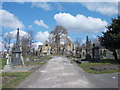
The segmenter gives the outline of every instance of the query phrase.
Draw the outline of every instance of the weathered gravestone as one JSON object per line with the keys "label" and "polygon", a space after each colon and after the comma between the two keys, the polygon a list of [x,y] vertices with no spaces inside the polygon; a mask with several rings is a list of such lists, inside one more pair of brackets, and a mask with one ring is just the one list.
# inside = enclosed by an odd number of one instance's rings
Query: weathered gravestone
{"label": "weathered gravestone", "polygon": [[113,53],[109,51],[107,51],[106,56],[107,59],[113,59]]}
{"label": "weathered gravestone", "polygon": [[8,64],[4,66],[5,71],[6,70],[8,70],[12,69],[11,60],[11,55],[7,54],[6,57],[7,61],[6,64]]}
{"label": "weathered gravestone", "polygon": [[26,62],[30,62],[29,58],[27,56],[26,61]]}
{"label": "weathered gravestone", "polygon": [[92,51],[92,55],[93,59],[100,59],[99,51],[99,47],[97,45],[96,47],[94,43],[93,45]]}
{"label": "weathered gravestone", "polygon": [[81,63],[81,52],[80,47],[76,47],[76,54],[75,55],[77,59],[76,61],[77,63]]}

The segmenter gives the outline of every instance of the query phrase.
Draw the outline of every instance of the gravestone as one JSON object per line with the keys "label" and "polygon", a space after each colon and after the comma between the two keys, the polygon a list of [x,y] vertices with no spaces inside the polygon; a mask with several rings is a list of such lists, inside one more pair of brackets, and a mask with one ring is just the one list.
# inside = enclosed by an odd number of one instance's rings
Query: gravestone
{"label": "gravestone", "polygon": [[99,47],[97,45],[96,47],[94,43],[93,45],[92,51],[92,55],[93,59],[100,59],[99,51]]}
{"label": "gravestone", "polygon": [[76,51],[76,58],[81,58],[81,55],[80,50],[77,46]]}
{"label": "gravestone", "polygon": [[18,27],[17,32],[16,45],[15,50],[12,52],[16,55],[15,56],[13,60],[13,64],[14,66],[18,65],[22,65],[21,54],[22,52],[20,50],[20,38],[19,33],[19,29]]}
{"label": "gravestone", "polygon": [[29,58],[27,56],[26,62],[30,62]]}
{"label": "gravestone", "polygon": [[4,66],[5,71],[6,70],[8,70],[12,69],[11,60],[11,55],[7,54],[6,57],[7,61],[6,64],[8,64]]}
{"label": "gravestone", "polygon": [[99,50],[100,49],[95,49],[95,59],[100,59]]}
{"label": "gravestone", "polygon": [[113,59],[113,55],[112,52],[108,51],[107,51],[106,55],[106,59]]}
{"label": "gravestone", "polygon": [[79,63],[81,63],[81,54],[80,47],[76,47],[76,51],[75,56],[77,58],[76,62]]}
{"label": "gravestone", "polygon": [[90,54],[86,54],[86,60],[91,60],[91,55]]}

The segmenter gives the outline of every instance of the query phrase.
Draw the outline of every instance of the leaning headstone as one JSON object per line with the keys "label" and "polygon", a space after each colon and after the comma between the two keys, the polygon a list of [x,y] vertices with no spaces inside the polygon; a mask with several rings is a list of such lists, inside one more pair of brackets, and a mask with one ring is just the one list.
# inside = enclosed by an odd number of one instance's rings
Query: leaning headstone
{"label": "leaning headstone", "polygon": [[6,56],[7,62],[6,64],[8,64],[4,66],[5,71],[6,70],[8,70],[12,69],[11,62],[11,57],[8,53]]}

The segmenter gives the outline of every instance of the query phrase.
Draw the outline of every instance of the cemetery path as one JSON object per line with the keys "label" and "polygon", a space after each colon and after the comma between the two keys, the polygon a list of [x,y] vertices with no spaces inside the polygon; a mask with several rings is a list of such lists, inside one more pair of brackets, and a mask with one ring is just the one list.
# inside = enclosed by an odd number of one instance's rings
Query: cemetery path
{"label": "cemetery path", "polygon": [[47,64],[38,70],[30,77],[19,85],[17,88],[117,88],[118,86],[118,73],[110,74],[90,74],[85,72],[79,67],[71,62],[67,58],[63,57],[53,57],[53,59],[49,60]]}

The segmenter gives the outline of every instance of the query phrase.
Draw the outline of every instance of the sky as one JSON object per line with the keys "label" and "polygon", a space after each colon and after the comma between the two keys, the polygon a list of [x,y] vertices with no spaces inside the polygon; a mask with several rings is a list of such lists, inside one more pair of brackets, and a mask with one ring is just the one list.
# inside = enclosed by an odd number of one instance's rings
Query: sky
{"label": "sky", "polygon": [[[68,35],[73,41],[77,39],[77,38],[81,38],[81,43],[85,42],[86,35],[88,35],[90,39],[91,40],[95,39],[97,36],[101,36],[103,31],[104,33],[106,30],[105,26],[110,25],[111,21],[111,18],[117,18],[118,8],[117,3],[115,2],[3,2],[0,7],[2,7],[0,10],[0,27],[2,30],[2,37],[4,37],[8,35],[12,35],[13,39],[13,43],[16,36],[16,32],[17,28],[20,28],[20,36],[22,37],[25,35],[27,35],[27,31],[31,30],[32,32],[33,30],[34,38],[35,42],[41,44],[43,43],[48,39],[49,35],[49,34],[57,25],[62,26],[68,31]],[[2,45],[2,38],[0,38],[0,45]]]}

